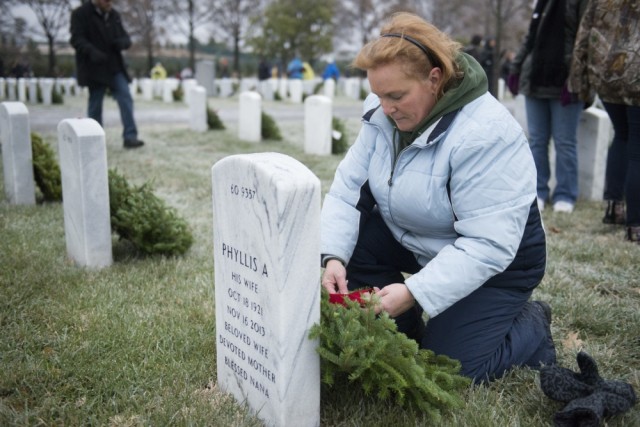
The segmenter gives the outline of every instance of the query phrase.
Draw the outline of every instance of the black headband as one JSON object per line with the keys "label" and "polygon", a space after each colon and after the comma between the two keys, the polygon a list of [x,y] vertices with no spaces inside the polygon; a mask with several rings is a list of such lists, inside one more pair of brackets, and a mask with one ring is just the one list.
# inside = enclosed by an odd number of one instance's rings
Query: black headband
{"label": "black headband", "polygon": [[388,33],[380,35],[383,37],[393,37],[403,39],[411,43],[420,49],[427,57],[433,67],[440,66],[440,63],[436,59],[432,51],[431,51],[418,41],[412,37],[399,33]]}

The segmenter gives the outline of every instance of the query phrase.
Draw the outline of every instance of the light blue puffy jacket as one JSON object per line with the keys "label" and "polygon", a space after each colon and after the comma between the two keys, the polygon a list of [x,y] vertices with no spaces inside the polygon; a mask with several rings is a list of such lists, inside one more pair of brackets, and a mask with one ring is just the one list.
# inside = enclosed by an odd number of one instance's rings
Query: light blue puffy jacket
{"label": "light blue puffy jacket", "polygon": [[536,205],[536,169],[525,134],[508,110],[487,92],[456,112],[446,115],[430,127],[400,154],[394,164],[392,138],[395,130],[379,106],[379,99],[373,93],[365,101],[362,127],[356,141],[338,167],[333,183],[324,200],[321,218],[321,252],[338,257],[348,263],[357,240],[361,213],[356,207],[365,193],[370,191],[384,220],[397,240],[415,255],[418,262],[425,267],[405,281],[416,300],[432,318],[481,286],[513,287],[531,289],[539,283],[544,273],[546,252],[541,221]]}

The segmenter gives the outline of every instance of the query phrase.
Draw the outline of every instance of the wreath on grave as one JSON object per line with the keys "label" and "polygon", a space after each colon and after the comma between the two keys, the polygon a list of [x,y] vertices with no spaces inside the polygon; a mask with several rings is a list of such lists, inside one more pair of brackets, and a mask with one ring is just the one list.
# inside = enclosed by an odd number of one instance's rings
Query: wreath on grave
{"label": "wreath on grave", "polygon": [[109,169],[109,192],[112,230],[116,232],[121,238],[131,242],[142,252],[146,254],[180,255],[185,253],[193,243],[193,237],[187,223],[177,214],[176,210],[168,206],[154,194],[150,182],[137,187],[129,185],[125,178],[115,170]]}
{"label": "wreath on grave", "polygon": [[208,129],[211,130],[223,130],[225,129],[225,125],[224,125],[216,111],[209,107],[207,107],[207,121]]}
{"label": "wreath on grave", "polygon": [[62,199],[61,172],[51,147],[43,141],[42,137],[36,133],[31,133],[32,155],[32,159],[34,176],[34,180],[42,195],[42,199],[47,202],[55,202],[63,200]]}
{"label": "wreath on grave", "polygon": [[261,135],[262,139],[269,139],[279,141],[283,140],[282,139],[281,133],[273,117],[263,111],[261,114]]}
{"label": "wreath on grave", "polygon": [[[146,254],[180,255],[186,252],[193,243],[193,237],[186,221],[177,214],[176,210],[168,206],[154,194],[150,182],[137,187],[130,185],[125,178],[114,170],[108,171],[111,223],[111,229],[123,239],[130,241],[137,249]],[[38,133],[31,133],[34,179],[42,195],[42,199],[49,202],[62,201],[61,171],[52,149]]]}
{"label": "wreath on grave", "polygon": [[342,154],[346,152],[349,146],[345,123],[344,121],[334,116],[332,119],[332,127],[333,131],[332,136],[332,154]]}
{"label": "wreath on grave", "polygon": [[463,407],[461,393],[470,385],[470,379],[459,375],[460,363],[443,355],[436,356],[432,351],[418,348],[417,343],[398,331],[395,322],[384,312],[378,316],[374,312],[375,296],[370,300],[362,299],[358,291],[338,301],[323,289],[321,301],[321,323],[313,326],[309,338],[319,338],[318,352],[321,359],[322,382],[330,387],[340,384],[360,386],[366,395],[372,395],[382,400],[392,398],[400,405],[413,407],[426,413],[436,422],[440,419],[443,411]]}

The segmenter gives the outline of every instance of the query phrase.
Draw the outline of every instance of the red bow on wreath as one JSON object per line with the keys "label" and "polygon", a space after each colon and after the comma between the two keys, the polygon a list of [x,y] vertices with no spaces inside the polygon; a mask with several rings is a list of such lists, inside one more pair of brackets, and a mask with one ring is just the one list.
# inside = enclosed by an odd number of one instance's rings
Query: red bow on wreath
{"label": "red bow on wreath", "polygon": [[347,294],[339,294],[337,293],[329,294],[329,302],[334,304],[338,304],[342,305],[346,307],[347,306],[345,298],[354,301],[358,302],[361,306],[365,306],[369,299],[369,295],[373,294],[374,290],[371,288],[363,288],[365,289],[360,289]]}

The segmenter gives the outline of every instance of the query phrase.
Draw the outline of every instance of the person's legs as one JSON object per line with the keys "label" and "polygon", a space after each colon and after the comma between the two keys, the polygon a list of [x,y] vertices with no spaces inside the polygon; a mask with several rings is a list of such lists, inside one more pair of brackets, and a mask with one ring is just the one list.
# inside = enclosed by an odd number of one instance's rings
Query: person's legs
{"label": "person's legs", "polygon": [[578,196],[578,167],[577,144],[577,129],[580,117],[583,110],[583,103],[573,103],[562,106],[559,100],[550,100],[552,131],[552,136],[554,143],[556,158],[555,168],[556,184],[553,194],[553,203],[561,202],[567,202],[574,206]]}
{"label": "person's legs", "polygon": [[620,201],[624,200],[624,188],[626,177],[628,164],[627,157],[627,142],[629,131],[626,114],[626,105],[614,104],[603,102],[605,108],[612,123],[614,131],[614,138],[608,150],[605,178],[604,200]]}
{"label": "person's legs", "polygon": [[555,349],[550,336],[549,324],[541,305],[527,301],[532,292],[514,289],[481,287],[440,314],[428,320],[421,347],[446,355],[461,362],[463,375],[473,378],[475,382],[482,382],[501,377],[510,368],[516,366],[525,366],[538,367],[542,364],[555,364]]}
{"label": "person's legs", "polygon": [[102,127],[102,119],[103,103],[106,87],[102,86],[98,87],[89,87],[88,111],[87,113],[88,117],[96,120]]}
{"label": "person's legs", "polygon": [[627,106],[627,117],[629,129],[627,154],[628,158],[628,165],[625,188],[627,208],[627,225],[631,227],[640,227],[640,106]]}
{"label": "person's legs", "polygon": [[134,119],[133,106],[133,99],[130,92],[127,79],[123,73],[116,73],[113,78],[111,90],[114,98],[118,104],[122,123],[123,125],[123,137],[124,141],[137,141],[137,127]]}
{"label": "person's legs", "polygon": [[[380,288],[393,283],[404,283],[404,277],[402,272],[414,273],[421,269],[413,254],[397,242],[377,211],[374,211],[361,228],[358,240],[350,261],[346,267],[348,284],[350,290],[375,286]],[[399,331],[416,340],[420,339],[424,326],[422,319],[422,309],[416,304],[412,309],[395,318]]]}
{"label": "person's legs", "polygon": [[549,142],[551,131],[551,114],[549,104],[549,100],[530,97],[526,97],[525,101],[529,141],[537,171],[537,195],[540,200],[545,201],[549,198],[549,182],[550,178],[549,155]]}

